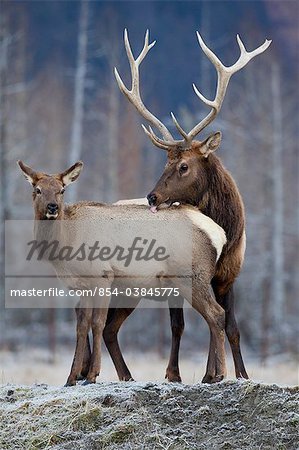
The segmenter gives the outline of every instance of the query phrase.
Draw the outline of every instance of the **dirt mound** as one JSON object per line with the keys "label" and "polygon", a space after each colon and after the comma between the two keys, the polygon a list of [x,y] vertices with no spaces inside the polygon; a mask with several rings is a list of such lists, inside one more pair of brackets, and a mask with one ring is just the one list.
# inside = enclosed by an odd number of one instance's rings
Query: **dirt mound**
{"label": "dirt mound", "polygon": [[141,383],[102,383],[94,385],[65,388],[50,387],[46,385],[25,386],[5,385],[0,386],[0,449],[112,449],[166,449],[170,450],[211,449],[279,449],[294,450],[299,448],[298,428],[299,424],[299,388],[284,388],[273,385],[258,384],[247,382],[223,382],[217,385],[192,385]]}

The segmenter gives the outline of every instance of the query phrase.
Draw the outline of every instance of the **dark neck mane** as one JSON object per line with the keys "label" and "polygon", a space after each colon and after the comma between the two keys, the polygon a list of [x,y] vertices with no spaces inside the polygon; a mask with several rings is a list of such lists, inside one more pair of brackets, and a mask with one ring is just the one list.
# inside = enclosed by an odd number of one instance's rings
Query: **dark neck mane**
{"label": "dark neck mane", "polygon": [[214,155],[210,155],[207,164],[208,189],[198,204],[199,209],[205,214],[211,218],[225,230],[227,238],[227,250],[239,242],[243,234],[245,226],[244,208],[241,196],[235,182],[229,173],[224,167],[219,159]]}

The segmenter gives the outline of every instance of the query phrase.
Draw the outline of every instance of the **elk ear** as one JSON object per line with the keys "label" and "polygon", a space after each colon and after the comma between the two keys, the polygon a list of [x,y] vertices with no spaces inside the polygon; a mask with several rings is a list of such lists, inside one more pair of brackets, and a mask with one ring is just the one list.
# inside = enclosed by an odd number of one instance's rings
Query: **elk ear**
{"label": "elk ear", "polygon": [[202,155],[206,158],[210,155],[208,154],[215,152],[219,146],[221,142],[221,136],[222,138],[221,132],[216,132],[208,137],[205,141],[201,143],[200,149],[199,149]]}
{"label": "elk ear", "polygon": [[71,167],[61,174],[59,176],[64,186],[68,186],[68,185],[76,180],[79,176],[83,167],[83,162],[79,161],[72,166]]}
{"label": "elk ear", "polygon": [[37,174],[34,170],[25,164],[20,160],[18,160],[17,163],[21,170],[27,181],[33,185],[35,185],[37,180],[38,179]]}

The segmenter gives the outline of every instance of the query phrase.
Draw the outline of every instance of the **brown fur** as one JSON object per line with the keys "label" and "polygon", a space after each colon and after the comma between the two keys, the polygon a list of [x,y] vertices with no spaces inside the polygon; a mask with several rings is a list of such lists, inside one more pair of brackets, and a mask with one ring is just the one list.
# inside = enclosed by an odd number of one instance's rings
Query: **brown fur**
{"label": "brown fur", "polygon": [[[209,325],[210,333],[210,342],[209,355],[205,379],[209,382],[220,382],[225,375],[225,358],[224,337],[225,315],[223,310],[210,293],[209,288],[212,278],[215,273],[216,261],[226,241],[223,229],[191,207],[182,206],[171,208],[160,213],[159,217],[165,222],[172,222],[173,218],[183,218],[192,225],[189,231],[192,242],[192,292],[185,286],[183,281],[179,279],[175,282],[181,293],[204,318]],[[104,217],[120,222],[135,218],[152,221],[152,216],[144,206],[124,205],[106,205],[95,202],[82,202],[64,207],[63,196],[63,188],[78,178],[83,165],[80,161],[60,175],[49,175],[35,172],[23,163],[19,162],[21,170],[34,189],[33,199],[36,222],[34,233],[44,239],[42,220],[50,219],[58,222],[58,226],[51,227],[51,231],[65,244],[74,244],[74,239],[80,240],[87,231],[86,227],[73,233],[63,232],[60,226],[63,219],[89,219],[93,225],[101,222]],[[101,307],[96,307],[92,298],[83,299],[76,309],[77,319],[77,343],[70,374],[66,385],[74,385],[79,377],[86,377],[86,383],[94,383],[100,370],[101,341],[102,333],[120,378],[126,380],[131,378],[128,369],[126,370],[115,336],[121,324],[133,308],[123,309],[120,316],[111,328],[110,318],[105,326],[110,298],[108,294],[102,299]],[[115,264],[112,266],[107,263],[98,263],[88,267],[88,274],[93,275],[88,283],[91,287],[93,279],[96,285],[101,278],[101,286],[111,288],[113,282],[117,283],[117,275],[124,272],[123,266]],[[58,277],[66,273],[79,274],[77,264],[53,262]],[[163,284],[158,274],[165,273],[169,266],[161,264],[152,266],[150,274],[160,288]],[[172,269],[179,266],[189,254],[183,247],[175,246],[179,253],[172,260]],[[174,381],[181,381],[176,367],[177,361],[173,359],[168,367],[168,376]],[[172,324],[174,353],[178,354],[180,336],[175,331],[175,324]],[[67,282],[74,287],[81,286],[80,275],[75,275]],[[177,237],[175,227],[166,236],[172,247]],[[126,274],[136,276],[141,265],[137,262],[134,267],[128,268]],[[93,335],[93,347],[91,351],[87,333],[91,327]],[[211,242],[217,236],[215,248]],[[110,236],[111,242],[114,243],[114,236]]]}
{"label": "brown fur", "polygon": [[[207,158],[200,153],[202,142],[194,141],[190,150],[171,149],[168,153],[168,161],[164,173],[149,196],[154,193],[158,197],[157,206],[168,199],[172,202],[178,202],[196,206],[225,230],[227,241],[217,265],[217,271],[215,277],[221,286],[221,291],[223,295],[227,292],[239,273],[242,265],[243,259],[240,249],[244,237],[245,223],[245,217],[242,199],[235,182],[218,157],[211,153]],[[183,163],[187,163],[191,173],[183,178],[178,176],[178,167]]]}
{"label": "brown fur", "polygon": [[[149,204],[157,207],[165,202],[170,203],[179,202],[196,206],[226,231],[227,242],[217,263],[215,276],[212,281],[212,285],[217,302],[226,310],[226,331],[232,350],[237,377],[248,378],[242,357],[239,343],[240,337],[234,313],[233,283],[240,272],[243,263],[245,247],[245,216],[243,202],[235,182],[218,157],[213,154],[218,147],[222,138],[219,132],[212,135],[202,142],[193,140],[188,150],[178,147],[168,148],[168,160],[164,172],[153,190],[148,196]],[[182,322],[182,317],[183,312],[177,309],[177,321]]]}
{"label": "brown fur", "polygon": [[[212,282],[217,301],[223,306],[226,312],[226,330],[232,349],[236,370],[236,376],[248,378],[242,358],[239,343],[239,333],[234,315],[232,286],[241,269],[244,256],[245,232],[245,225],[244,208],[241,196],[233,179],[229,173],[223,166],[220,160],[213,153],[217,146],[211,149],[206,146],[209,138],[203,142],[193,142],[189,150],[183,150],[179,148],[173,148],[168,151],[168,162],[164,172],[153,191],[157,196],[157,206],[169,200],[173,203],[177,201],[198,207],[201,211],[210,217],[226,231],[227,241],[216,267],[216,272]],[[170,381],[181,381],[178,364],[178,357],[180,341],[184,326],[183,311],[178,305],[170,305],[170,310],[172,333],[172,348],[169,362],[166,372],[166,378]],[[124,362],[118,345],[117,334],[121,325],[133,310],[122,310],[118,308],[111,312],[109,319],[109,339],[117,350],[114,354],[114,360],[119,366],[118,374],[123,374],[122,379],[131,379],[131,375]],[[182,162],[186,162],[190,168],[192,181],[188,180],[184,183],[180,183],[180,178],[177,174],[179,166]],[[211,382],[211,378],[206,375],[202,381]],[[206,151],[210,152],[207,158],[203,155]]]}

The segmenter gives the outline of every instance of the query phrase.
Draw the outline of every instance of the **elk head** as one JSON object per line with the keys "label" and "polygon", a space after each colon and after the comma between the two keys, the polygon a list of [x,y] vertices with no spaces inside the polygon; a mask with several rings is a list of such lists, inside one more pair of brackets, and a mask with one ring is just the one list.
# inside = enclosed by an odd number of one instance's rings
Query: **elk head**
{"label": "elk head", "polygon": [[17,162],[26,179],[33,187],[33,201],[36,220],[49,220],[62,219],[63,217],[64,201],[63,196],[66,186],[75,181],[79,176],[83,167],[83,163],[80,161],[76,163],[64,172],[59,174],[49,175],[45,173],[35,171],[21,161]]}
{"label": "elk head", "polygon": [[[155,45],[156,41],[149,44],[149,30],[145,34],[144,47],[135,61],[129,42],[127,30],[125,30],[124,35],[125,46],[131,69],[132,83],[131,91],[125,86],[116,68],[115,75],[119,88],[140,113],[150,124],[148,128],[142,125],[144,131],[156,147],[167,151],[168,159],[164,172],[152,192],[147,196],[152,212],[156,212],[158,206],[164,203],[171,204],[175,202],[189,203],[197,205],[206,191],[212,166],[217,159],[213,154],[220,144],[221,140],[221,133],[219,132],[213,134],[203,141],[194,140],[196,136],[214,120],[221,108],[229,81],[232,75],[241,69],[253,58],[267,49],[272,42],[267,39],[260,47],[248,53],[238,34],[237,39],[240,50],[240,56],[236,63],[228,67],[223,64],[218,58],[206,45],[197,31],[197,36],[199,44],[203,51],[216,68],[218,78],[216,93],[214,100],[209,100],[202,95],[193,83],[193,88],[197,96],[211,109],[207,116],[202,120],[188,133],[181,127],[173,113],[170,115],[182,139],[176,141],[165,125],[146,108],[141,98],[139,84],[139,66],[150,49]],[[156,135],[151,126],[156,127],[162,136],[162,139]]]}

